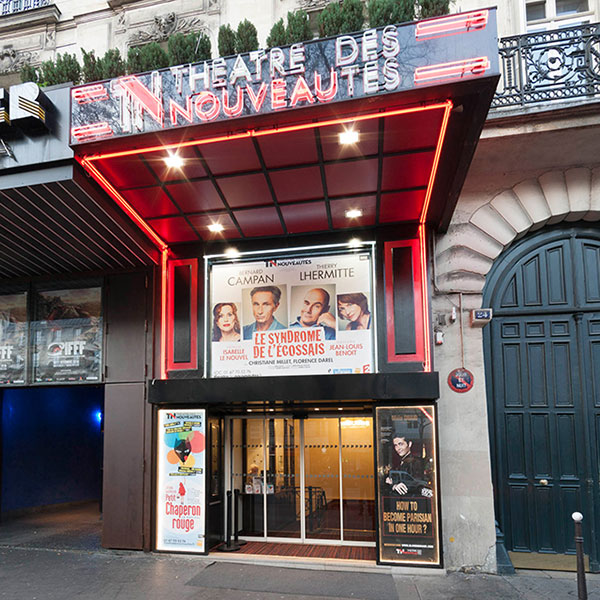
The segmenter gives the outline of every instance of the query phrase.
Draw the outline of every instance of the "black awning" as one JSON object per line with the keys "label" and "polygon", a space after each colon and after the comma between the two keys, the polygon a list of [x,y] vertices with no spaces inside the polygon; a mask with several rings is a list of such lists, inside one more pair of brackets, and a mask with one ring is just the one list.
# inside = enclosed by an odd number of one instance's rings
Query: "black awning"
{"label": "black awning", "polygon": [[252,377],[238,378],[153,380],[149,385],[148,399],[150,403],[160,405],[219,405],[230,413],[240,408],[255,407],[258,412],[267,408],[273,408],[279,411],[316,405],[326,407],[350,407],[384,401],[430,401],[439,398],[439,377],[437,372],[404,372],[355,375],[351,374],[281,377]]}

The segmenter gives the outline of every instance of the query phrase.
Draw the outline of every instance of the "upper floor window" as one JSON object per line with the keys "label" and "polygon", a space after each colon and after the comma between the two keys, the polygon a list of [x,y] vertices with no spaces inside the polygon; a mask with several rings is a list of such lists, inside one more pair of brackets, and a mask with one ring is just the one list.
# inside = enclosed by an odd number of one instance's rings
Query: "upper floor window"
{"label": "upper floor window", "polygon": [[525,5],[525,13],[528,32],[541,31],[545,30],[572,26],[590,22],[594,13],[590,9],[589,0],[526,0]]}

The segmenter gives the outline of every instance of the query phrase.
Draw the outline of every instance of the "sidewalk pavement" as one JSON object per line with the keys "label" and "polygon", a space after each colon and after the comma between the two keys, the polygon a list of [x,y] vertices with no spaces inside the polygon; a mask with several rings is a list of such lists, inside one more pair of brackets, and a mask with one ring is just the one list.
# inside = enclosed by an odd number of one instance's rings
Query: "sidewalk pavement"
{"label": "sidewalk pavement", "polygon": [[[348,564],[343,570],[299,568],[253,564],[252,559],[242,563],[184,555],[101,550],[97,551],[8,547],[0,543],[0,599],[7,600],[190,600],[339,600],[482,600],[518,599],[537,600],[560,600],[577,599],[575,573],[532,571],[522,571],[512,576],[454,573],[434,573],[415,576],[401,575],[399,569],[385,569],[360,572],[360,565]],[[600,575],[588,575],[588,599],[600,600]]]}
{"label": "sidewalk pavement", "polygon": [[[96,504],[71,507],[67,510],[38,513],[0,523],[0,600],[285,600],[497,600],[501,599],[548,600],[578,599],[575,573],[540,571],[520,571],[510,577],[482,574],[449,573],[436,569],[418,569],[409,574],[402,568],[378,567],[370,561],[324,561],[317,559],[279,559],[272,557],[212,553],[208,556],[107,550],[100,547],[101,522]],[[600,575],[587,574],[589,600],[600,600]]]}

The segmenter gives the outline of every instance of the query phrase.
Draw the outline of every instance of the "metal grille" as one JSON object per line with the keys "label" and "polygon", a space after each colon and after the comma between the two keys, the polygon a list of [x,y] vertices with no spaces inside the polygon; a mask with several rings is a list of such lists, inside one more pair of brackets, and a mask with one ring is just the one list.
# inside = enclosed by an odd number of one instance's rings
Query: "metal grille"
{"label": "metal grille", "polygon": [[499,50],[502,74],[498,90],[492,102],[492,108],[519,105],[523,105],[561,100],[570,98],[593,97],[600,93],[600,23],[579,25],[573,27],[509,37],[501,40]]}

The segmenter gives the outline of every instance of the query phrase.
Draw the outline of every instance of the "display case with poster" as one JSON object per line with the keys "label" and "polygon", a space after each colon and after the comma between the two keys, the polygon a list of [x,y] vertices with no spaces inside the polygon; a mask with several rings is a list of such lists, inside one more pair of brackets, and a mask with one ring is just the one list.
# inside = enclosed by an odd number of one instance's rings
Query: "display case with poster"
{"label": "display case with poster", "polygon": [[437,432],[435,404],[414,406],[377,407],[375,411],[378,517],[378,562],[382,564],[416,564],[424,566],[441,566],[437,470]]}
{"label": "display case with poster", "polygon": [[209,332],[207,336],[208,377],[236,377],[270,375],[303,375],[375,372],[373,271],[372,244],[365,244],[354,250],[347,248],[296,255],[279,255],[275,252],[260,259],[255,256],[235,260],[212,257],[208,262],[209,289],[206,299],[206,313]]}
{"label": "display case with poster", "polygon": [[103,344],[102,302],[102,287],[89,287],[37,292],[35,306],[36,320],[31,324],[32,347],[33,381],[37,383],[98,383],[101,379],[102,350]]}
{"label": "display case with poster", "polygon": [[27,316],[27,293],[23,292],[18,294],[0,295],[0,384],[9,385],[24,384],[26,380],[27,334],[28,321]]}
{"label": "display case with poster", "polygon": [[158,413],[158,427],[157,442],[158,450],[156,546],[156,550],[174,551],[194,553],[206,553],[206,411],[202,409],[180,409],[174,410],[160,409]]}

